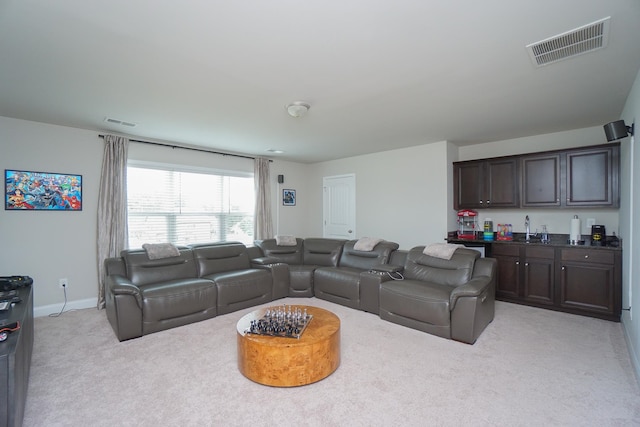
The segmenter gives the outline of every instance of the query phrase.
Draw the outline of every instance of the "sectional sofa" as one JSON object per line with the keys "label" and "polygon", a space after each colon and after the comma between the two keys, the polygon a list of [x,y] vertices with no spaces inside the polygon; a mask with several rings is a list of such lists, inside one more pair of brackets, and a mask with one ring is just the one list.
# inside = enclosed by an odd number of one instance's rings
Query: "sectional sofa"
{"label": "sectional sofa", "polygon": [[158,259],[143,249],[122,251],[121,256],[105,260],[105,288],[107,317],[117,337],[121,341],[202,320],[287,297],[314,297],[378,315],[382,319],[442,337],[473,344],[488,324],[493,320],[496,266],[495,259],[481,257],[477,251],[452,247],[448,258],[429,254],[424,245],[408,250],[399,250],[398,244],[382,240],[367,248],[359,246],[362,241],[319,238],[294,238],[284,243],[271,239],[256,241],[252,248],[237,242],[213,243],[175,247],[175,253]]}

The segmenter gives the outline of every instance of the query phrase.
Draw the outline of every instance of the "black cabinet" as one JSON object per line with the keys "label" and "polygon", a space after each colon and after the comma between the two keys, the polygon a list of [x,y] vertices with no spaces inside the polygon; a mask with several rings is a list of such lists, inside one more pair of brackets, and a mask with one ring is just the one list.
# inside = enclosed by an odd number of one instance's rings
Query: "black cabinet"
{"label": "black cabinet", "polygon": [[489,255],[497,260],[497,276],[496,299],[517,303],[616,321],[620,321],[622,299],[621,250],[604,248],[574,247],[519,243],[492,243]]}
{"label": "black cabinet", "polygon": [[454,176],[454,209],[556,207],[576,207],[615,208],[619,207],[619,143],[567,150],[561,150],[523,155],[459,162],[453,162]]}
{"label": "black cabinet", "polygon": [[22,327],[17,331],[10,333],[6,341],[0,343],[0,390],[0,425],[7,426],[21,426],[24,415],[34,336],[32,287],[19,288],[19,296],[23,301],[16,304],[9,310],[3,313],[0,318],[2,324],[8,324],[18,321]]}
{"label": "black cabinet", "polygon": [[515,302],[527,302],[537,305],[553,305],[555,290],[555,252],[553,247],[543,246],[533,246],[525,244],[509,243],[511,244],[492,244],[491,256],[498,261],[496,296],[503,300]]}
{"label": "black cabinet", "polygon": [[619,167],[619,145],[579,150],[566,153],[566,206],[619,207],[619,191],[618,187]]}
{"label": "black cabinet", "polygon": [[519,196],[519,164],[517,158],[502,158],[498,159],[454,163],[454,209],[501,208],[518,207],[520,203]]}
{"label": "black cabinet", "polygon": [[521,158],[522,166],[522,207],[545,207],[560,206],[560,188],[561,180],[560,176],[561,168],[561,159],[559,154],[549,154],[545,155],[525,156]]}
{"label": "black cabinet", "polygon": [[560,300],[560,305],[573,311],[588,312],[599,317],[608,318],[619,320],[621,312],[621,278],[619,254],[612,251],[599,251],[586,248],[582,249],[561,249]]}
{"label": "black cabinet", "polygon": [[496,296],[506,300],[517,299],[521,299],[521,276],[520,271],[521,257],[520,250],[522,245],[512,244],[492,244],[491,256],[497,260]]}
{"label": "black cabinet", "polygon": [[531,246],[525,246],[524,268],[523,266],[524,277],[523,298],[527,301],[544,305],[553,305],[555,300],[554,296],[555,286],[555,252],[553,247]]}

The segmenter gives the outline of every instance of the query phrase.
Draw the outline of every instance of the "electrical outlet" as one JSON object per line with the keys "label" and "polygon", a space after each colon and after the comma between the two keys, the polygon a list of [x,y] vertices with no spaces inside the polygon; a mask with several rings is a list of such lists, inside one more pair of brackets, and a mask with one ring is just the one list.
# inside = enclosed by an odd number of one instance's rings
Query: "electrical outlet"
{"label": "electrical outlet", "polygon": [[60,278],[59,281],[59,287],[62,289],[66,289],[69,287],[68,280],[67,278]]}
{"label": "electrical outlet", "polygon": [[587,218],[586,223],[586,228],[588,233],[590,233],[593,225],[595,225],[596,221],[596,219],[594,218]]}

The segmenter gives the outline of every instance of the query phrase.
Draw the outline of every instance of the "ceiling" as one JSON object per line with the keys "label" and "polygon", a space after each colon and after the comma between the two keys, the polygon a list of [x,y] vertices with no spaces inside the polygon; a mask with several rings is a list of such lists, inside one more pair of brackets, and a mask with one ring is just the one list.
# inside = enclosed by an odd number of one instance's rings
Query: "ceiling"
{"label": "ceiling", "polygon": [[[134,138],[309,163],[448,140],[461,146],[601,125],[618,118],[640,67],[640,0],[627,0],[435,1],[405,0],[241,0],[132,1],[128,0],[0,0],[0,116],[128,135]],[[602,49],[538,68],[532,63],[525,46],[593,22],[611,16],[608,46]],[[285,104],[302,100],[312,105],[306,117],[292,118],[286,113]],[[106,123],[105,117],[135,123],[135,127]],[[283,150],[284,154],[272,154],[269,149]]]}

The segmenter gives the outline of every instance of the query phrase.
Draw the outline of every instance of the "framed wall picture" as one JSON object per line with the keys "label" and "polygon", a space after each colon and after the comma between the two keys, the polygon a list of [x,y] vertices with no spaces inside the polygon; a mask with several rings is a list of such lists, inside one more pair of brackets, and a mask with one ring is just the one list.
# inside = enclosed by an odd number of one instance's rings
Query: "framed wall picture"
{"label": "framed wall picture", "polygon": [[292,189],[283,189],[283,205],[286,206],[295,206],[296,204],[296,191]]}
{"label": "framed wall picture", "polygon": [[82,211],[82,175],[14,170],[6,169],[5,174],[5,210],[49,210]]}

